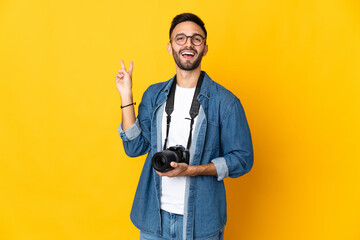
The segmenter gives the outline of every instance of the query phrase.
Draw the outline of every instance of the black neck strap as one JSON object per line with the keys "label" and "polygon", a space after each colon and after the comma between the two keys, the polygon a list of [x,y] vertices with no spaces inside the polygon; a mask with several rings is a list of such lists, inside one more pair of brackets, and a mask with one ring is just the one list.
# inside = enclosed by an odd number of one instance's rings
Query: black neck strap
{"label": "black neck strap", "polygon": [[[194,120],[198,114],[199,113],[200,105],[199,100],[198,102],[197,97],[200,91],[204,76],[204,72],[202,70],[198,80],[189,113],[191,118],[190,121],[190,131],[187,146],[187,150],[191,149],[190,148],[191,143]],[[165,141],[163,150],[166,150],[166,145],[167,143],[170,126],[171,119],[171,115],[174,109],[174,101],[176,85],[177,81],[176,80],[176,75],[175,78],[171,87],[166,104],[165,109],[166,114],[167,112],[167,127]]]}

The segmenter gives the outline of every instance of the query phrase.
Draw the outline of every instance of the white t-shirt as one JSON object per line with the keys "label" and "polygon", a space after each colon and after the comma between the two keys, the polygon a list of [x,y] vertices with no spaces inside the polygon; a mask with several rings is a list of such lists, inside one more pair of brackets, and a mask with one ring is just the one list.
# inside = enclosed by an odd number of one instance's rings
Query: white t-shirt
{"label": "white t-shirt", "polygon": [[[177,85],[176,88],[174,100],[174,109],[171,115],[171,120],[167,144],[167,148],[171,146],[180,145],[184,146],[186,149],[190,131],[190,117],[189,113],[191,106],[194,94],[196,88],[182,88]],[[162,177],[161,205],[161,209],[173,213],[184,215],[184,205],[186,177],[181,176],[179,177]],[[166,119],[167,115],[164,108],[162,123],[162,144],[164,144],[166,133]],[[194,120],[193,130],[196,123],[197,117]]]}

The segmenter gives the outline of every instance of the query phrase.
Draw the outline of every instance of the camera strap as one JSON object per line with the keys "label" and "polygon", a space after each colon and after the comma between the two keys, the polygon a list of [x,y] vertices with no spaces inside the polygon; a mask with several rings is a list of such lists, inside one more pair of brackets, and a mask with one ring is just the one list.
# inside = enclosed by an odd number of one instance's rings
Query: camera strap
{"label": "camera strap", "polygon": [[[189,113],[191,118],[185,118],[190,120],[190,131],[188,140],[187,145],[187,150],[189,150],[191,143],[192,137],[192,133],[194,121],[199,112],[200,106],[199,100],[198,102],[197,97],[200,91],[204,76],[204,72],[202,70],[196,86],[196,87]],[[176,78],[176,76],[171,87],[169,95],[166,103],[165,110],[166,114],[167,112],[167,127],[165,141],[163,150],[166,150],[166,145],[167,143],[170,126],[171,120],[171,115],[174,109],[174,103],[176,84],[177,83]]]}

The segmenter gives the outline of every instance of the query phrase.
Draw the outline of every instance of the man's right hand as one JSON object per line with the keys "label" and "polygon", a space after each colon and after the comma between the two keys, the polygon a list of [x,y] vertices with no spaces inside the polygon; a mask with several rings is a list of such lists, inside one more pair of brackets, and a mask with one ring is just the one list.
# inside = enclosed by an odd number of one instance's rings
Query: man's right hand
{"label": "man's right hand", "polygon": [[116,87],[120,94],[121,100],[121,105],[123,106],[130,105],[122,109],[122,127],[124,131],[128,130],[135,122],[136,121],[135,114],[134,105],[131,105],[133,103],[132,88],[132,78],[133,62],[130,62],[129,71],[126,71],[125,65],[123,61],[121,59],[121,64],[122,68],[117,72],[119,72],[116,76]]}
{"label": "man's right hand", "polygon": [[127,97],[132,96],[132,77],[133,63],[131,60],[129,67],[129,71],[126,71],[126,68],[124,63],[122,59],[121,62],[121,67],[122,67],[119,71],[118,69],[118,73],[116,76],[116,87],[119,92],[122,99]]}

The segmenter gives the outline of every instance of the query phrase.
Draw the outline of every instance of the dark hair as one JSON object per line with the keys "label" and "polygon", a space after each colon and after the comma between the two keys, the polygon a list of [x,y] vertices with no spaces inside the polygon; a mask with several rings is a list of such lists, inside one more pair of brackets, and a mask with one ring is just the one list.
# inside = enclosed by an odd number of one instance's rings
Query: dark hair
{"label": "dark hair", "polygon": [[195,23],[201,27],[205,34],[205,39],[207,36],[207,32],[204,25],[205,25],[203,21],[197,16],[195,14],[189,13],[183,13],[174,17],[174,18],[172,21],[169,33],[169,39],[171,39],[171,35],[173,30],[178,24],[186,21],[190,21]]}

